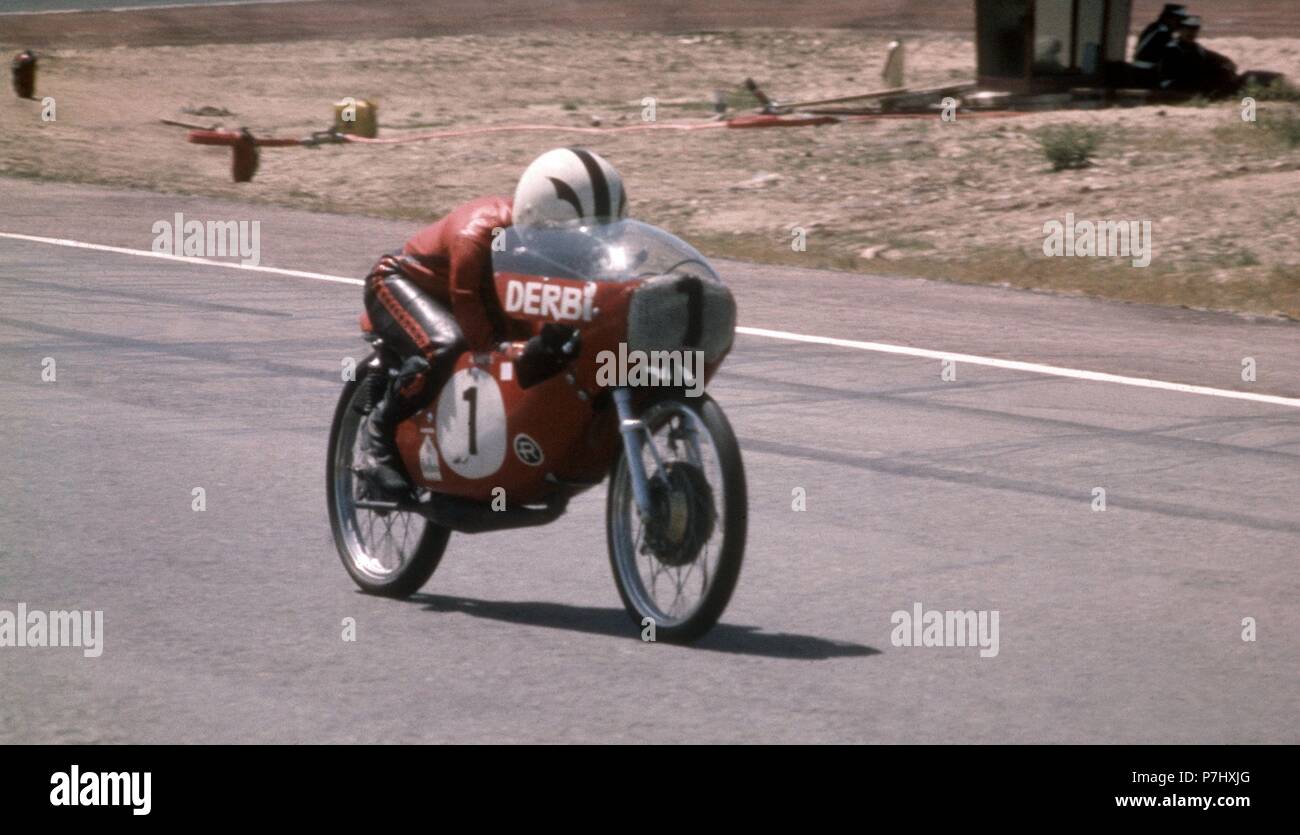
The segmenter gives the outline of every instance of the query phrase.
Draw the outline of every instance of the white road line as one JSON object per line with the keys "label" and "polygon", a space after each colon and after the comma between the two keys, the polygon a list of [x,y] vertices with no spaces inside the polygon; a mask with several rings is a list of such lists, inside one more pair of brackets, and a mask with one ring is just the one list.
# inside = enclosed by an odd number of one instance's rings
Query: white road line
{"label": "white road line", "polygon": [[1076,379],[1243,400],[1300,408],[1300,399],[1163,381],[1033,363],[888,344],[800,334],[759,328],[737,327],[737,333],[776,339],[943,360]]}
{"label": "white road line", "polygon": [[[752,327],[736,327],[738,333],[766,338],[941,360],[1096,382],[1100,382],[1300,408],[1300,398],[1294,398],[1156,380],[1026,362],[882,343],[810,335]],[[70,240],[0,232],[0,237],[67,247],[162,259],[188,263],[355,285],[362,285],[364,280],[326,274],[228,262],[190,256],[180,256]]]}
{"label": "white road line", "polygon": [[70,14],[94,12],[120,13],[125,12],[184,9],[231,6],[275,4],[304,2],[308,0],[221,0],[221,2],[204,2],[204,0],[192,0],[194,1],[154,5],[130,5],[102,8],[68,8],[44,10],[40,9],[0,12],[0,16],[41,15],[50,14]]}
{"label": "white road line", "polygon": [[265,273],[339,283],[359,285],[365,284],[362,279],[351,278],[319,273],[253,265],[247,265],[236,262],[221,261],[191,256],[181,256],[163,253],[62,239],[51,238],[4,232],[0,232],[0,238],[7,238],[67,247],[162,259],[193,264]]}

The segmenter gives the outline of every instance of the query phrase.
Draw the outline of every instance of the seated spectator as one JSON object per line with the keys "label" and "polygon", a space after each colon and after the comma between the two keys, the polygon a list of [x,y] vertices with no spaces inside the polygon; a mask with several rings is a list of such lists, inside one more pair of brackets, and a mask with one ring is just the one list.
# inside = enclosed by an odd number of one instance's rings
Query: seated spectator
{"label": "seated spectator", "polygon": [[1235,63],[1225,56],[1207,49],[1199,44],[1200,18],[1189,16],[1182,19],[1175,29],[1172,38],[1163,50],[1158,69],[1161,89],[1191,92],[1212,96],[1229,95],[1240,88],[1240,80]]}
{"label": "seated spectator", "polygon": [[1163,55],[1163,51],[1172,39],[1174,30],[1180,21],[1188,16],[1185,6],[1177,4],[1166,4],[1157,20],[1148,25],[1142,32],[1138,39],[1134,60],[1151,63],[1158,63]]}

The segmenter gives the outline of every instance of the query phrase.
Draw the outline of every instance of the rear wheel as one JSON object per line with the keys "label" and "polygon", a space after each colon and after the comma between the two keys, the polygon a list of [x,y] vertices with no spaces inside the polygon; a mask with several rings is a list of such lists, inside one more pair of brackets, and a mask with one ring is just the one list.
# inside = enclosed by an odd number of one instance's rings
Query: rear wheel
{"label": "rear wheel", "polygon": [[699,398],[671,397],[649,406],[641,417],[649,436],[641,457],[648,480],[652,512],[643,519],[635,502],[626,452],[614,463],[607,501],[607,537],[610,560],[618,589],[629,616],[643,628],[647,617],[654,622],[656,640],[683,642],[694,640],[712,628],[727,605],[739,576],[746,538],[747,504],[745,480],[738,443],[722,411],[708,395]]}
{"label": "rear wheel", "polygon": [[366,380],[369,373],[383,373],[368,362],[358,367],[358,379],[345,385],[336,410],[330,435],[327,471],[327,488],[330,520],[336,546],[345,569],[364,592],[401,599],[415,593],[427,582],[440,562],[449,538],[450,530],[432,523],[413,511],[369,509],[357,506],[364,487],[355,472],[364,464],[361,449],[362,429],[369,416],[363,412],[366,398]]}

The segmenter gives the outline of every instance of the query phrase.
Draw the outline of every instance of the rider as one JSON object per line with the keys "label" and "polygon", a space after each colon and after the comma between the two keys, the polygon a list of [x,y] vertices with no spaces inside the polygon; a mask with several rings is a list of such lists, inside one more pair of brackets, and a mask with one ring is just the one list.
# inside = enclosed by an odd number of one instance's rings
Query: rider
{"label": "rider", "polygon": [[[500,343],[502,318],[495,296],[491,254],[494,237],[513,224],[518,228],[602,224],[621,219],[625,213],[625,196],[621,177],[611,164],[598,155],[580,147],[550,150],[530,163],[518,182],[513,198],[483,197],[464,203],[408,240],[400,253],[385,254],[373,267],[365,283],[365,307],[374,332],[404,360],[400,375],[390,380],[384,395],[371,413],[362,441],[367,466],[362,474],[373,490],[386,497],[399,498],[412,489],[394,440],[397,426],[430,402],[465,350],[481,353],[508,347]],[[519,363],[559,350],[553,339],[532,338],[522,352]]]}

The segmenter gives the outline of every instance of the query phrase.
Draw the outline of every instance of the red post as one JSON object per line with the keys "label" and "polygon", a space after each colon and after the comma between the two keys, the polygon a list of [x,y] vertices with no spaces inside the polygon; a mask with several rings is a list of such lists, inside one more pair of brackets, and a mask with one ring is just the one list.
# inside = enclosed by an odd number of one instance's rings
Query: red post
{"label": "red post", "polygon": [[259,154],[254,137],[246,128],[242,128],[233,146],[232,175],[235,183],[251,181],[258,168],[259,162]]}
{"label": "red post", "polygon": [[25,50],[14,58],[11,65],[13,87],[18,97],[28,99],[35,98],[35,81],[37,62],[37,56],[30,50]]}

